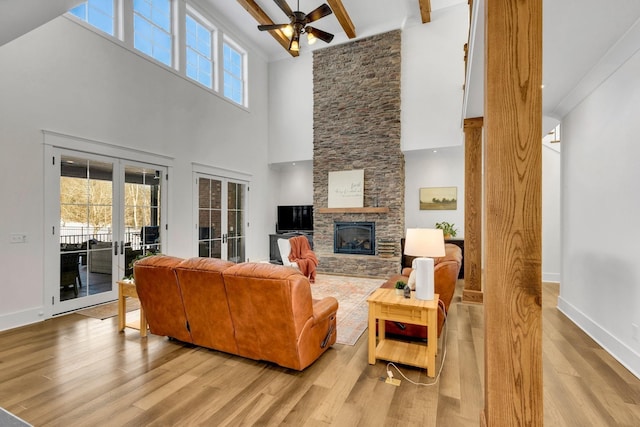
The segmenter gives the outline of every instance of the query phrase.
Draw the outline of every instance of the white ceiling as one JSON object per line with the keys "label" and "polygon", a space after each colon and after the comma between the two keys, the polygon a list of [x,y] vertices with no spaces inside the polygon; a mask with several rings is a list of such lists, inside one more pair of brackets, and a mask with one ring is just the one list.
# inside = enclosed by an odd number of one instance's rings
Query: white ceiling
{"label": "white ceiling", "polygon": [[[543,115],[559,120],[640,48],[640,0],[543,0],[544,14],[544,32],[543,77],[545,86],[543,94]],[[357,39],[411,25],[430,25],[420,23],[418,0],[341,0],[355,25]],[[58,16],[82,0],[1,0],[0,5],[0,46]],[[267,32],[258,31],[256,22],[235,0],[192,0],[205,9],[245,41],[249,42],[269,61],[291,57]],[[483,116],[484,46],[483,21],[485,0],[474,0],[474,17],[472,21],[467,90],[463,115],[467,117]],[[336,34],[332,45],[348,41],[334,14],[317,21],[315,27]],[[272,0],[256,0],[257,4],[277,23],[287,23],[287,18]],[[431,0],[433,21],[438,19],[438,10],[463,3],[468,0]],[[307,13],[319,6],[323,0],[299,0],[301,10]],[[300,55],[307,54],[312,48],[303,42]],[[288,0],[292,9],[297,10],[297,0]],[[315,49],[328,46],[319,40],[313,47]]]}

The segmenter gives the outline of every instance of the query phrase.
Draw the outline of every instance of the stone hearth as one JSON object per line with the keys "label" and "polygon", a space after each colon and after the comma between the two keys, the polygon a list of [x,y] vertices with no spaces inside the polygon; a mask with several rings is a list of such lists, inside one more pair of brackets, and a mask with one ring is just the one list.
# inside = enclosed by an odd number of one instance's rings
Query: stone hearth
{"label": "stone hearth", "polygon": [[[318,272],[378,277],[387,277],[400,271],[400,240],[404,233],[404,196],[405,164],[400,141],[400,122],[401,31],[393,31],[349,43],[318,50],[313,53],[314,127],[314,249],[319,259]],[[333,246],[333,222],[357,222],[374,221],[377,243],[381,240],[397,242],[394,256],[335,254]],[[357,170],[364,169],[364,207],[384,207],[389,211],[355,210],[327,210],[328,204],[328,173],[334,171]]]}

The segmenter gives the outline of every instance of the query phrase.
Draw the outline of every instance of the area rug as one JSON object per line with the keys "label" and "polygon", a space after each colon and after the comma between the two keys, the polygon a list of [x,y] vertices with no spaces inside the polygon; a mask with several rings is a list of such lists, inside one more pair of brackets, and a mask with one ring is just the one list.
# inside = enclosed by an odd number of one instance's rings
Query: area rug
{"label": "area rug", "polygon": [[[113,317],[118,315],[118,302],[116,301],[98,305],[77,311],[75,312],[85,316],[103,320],[109,318]],[[139,300],[135,298],[127,298],[126,305],[126,311],[129,312],[141,309],[140,308]]]}
{"label": "area rug", "polygon": [[337,315],[337,344],[354,345],[368,326],[368,310],[367,297],[385,281],[381,279],[377,279],[321,274],[317,274],[315,283],[311,285],[312,295],[316,300],[329,296],[335,297],[339,303]]}

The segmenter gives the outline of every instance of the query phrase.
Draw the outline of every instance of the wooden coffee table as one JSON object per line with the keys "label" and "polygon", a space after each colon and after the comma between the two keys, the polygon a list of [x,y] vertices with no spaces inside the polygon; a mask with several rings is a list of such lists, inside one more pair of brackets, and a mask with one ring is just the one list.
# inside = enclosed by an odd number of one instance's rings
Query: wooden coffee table
{"label": "wooden coffee table", "polygon": [[126,298],[129,297],[138,299],[138,296],[134,281],[123,280],[118,282],[118,317],[119,331],[124,331],[125,327],[127,327],[140,330],[140,337],[146,337],[148,327],[142,306],[140,306],[140,316],[139,320],[126,323]]}
{"label": "wooden coffee table", "polygon": [[[427,376],[435,377],[435,359],[437,351],[437,316],[439,295],[435,293],[433,301],[417,300],[413,292],[410,298],[406,298],[402,295],[397,295],[394,289],[379,288],[367,300],[369,304],[369,311],[368,334],[369,341],[368,364],[376,364],[376,358],[427,369]],[[391,339],[385,336],[385,320],[428,326],[427,330],[427,343],[408,342]],[[378,336],[376,340],[376,323],[378,319]]]}

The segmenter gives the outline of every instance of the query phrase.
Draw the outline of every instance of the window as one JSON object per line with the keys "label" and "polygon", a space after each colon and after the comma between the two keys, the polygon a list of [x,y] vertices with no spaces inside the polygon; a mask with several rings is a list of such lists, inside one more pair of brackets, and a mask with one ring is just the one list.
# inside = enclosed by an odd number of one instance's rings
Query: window
{"label": "window", "polygon": [[113,0],[89,0],[70,10],[70,13],[102,31],[114,37],[114,4]]}
{"label": "window", "polygon": [[203,25],[190,15],[186,15],[186,76],[202,84],[207,87],[212,88],[212,72],[213,68],[212,55],[212,45],[213,33]]}
{"label": "window", "polygon": [[73,21],[77,23],[79,18],[89,24],[83,26],[140,56],[148,56],[169,69],[174,74],[198,83],[203,89],[244,107],[248,105],[248,54],[241,46],[233,41],[221,28],[208,9],[195,5],[196,1],[188,0],[86,0],[68,12],[67,16],[74,15]]}
{"label": "window", "polygon": [[168,66],[172,66],[172,42],[171,19],[171,4],[170,0],[134,0],[133,6],[134,14],[134,47],[142,52],[163,63]]}
{"label": "window", "polygon": [[244,60],[244,54],[240,52],[229,44],[226,41],[223,46],[224,81],[224,96],[241,105],[244,105],[244,78],[243,80],[244,70],[243,64]]}

